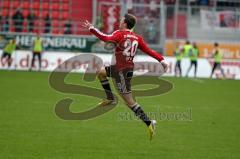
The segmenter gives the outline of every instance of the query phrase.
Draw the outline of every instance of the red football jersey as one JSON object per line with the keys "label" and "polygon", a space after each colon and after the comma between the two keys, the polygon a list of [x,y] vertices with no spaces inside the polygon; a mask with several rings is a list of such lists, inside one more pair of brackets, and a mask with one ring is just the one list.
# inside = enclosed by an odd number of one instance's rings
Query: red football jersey
{"label": "red football jersey", "polygon": [[141,36],[129,30],[118,30],[114,32],[110,35],[107,35],[101,32],[97,29],[93,27],[91,27],[89,31],[101,40],[105,42],[112,42],[116,44],[115,54],[116,62],[116,66],[118,70],[121,70],[125,68],[133,68],[134,66],[133,59],[136,53],[137,49],[141,50],[145,53],[158,60],[158,61],[162,61],[164,59],[161,55],[155,51],[149,48]]}

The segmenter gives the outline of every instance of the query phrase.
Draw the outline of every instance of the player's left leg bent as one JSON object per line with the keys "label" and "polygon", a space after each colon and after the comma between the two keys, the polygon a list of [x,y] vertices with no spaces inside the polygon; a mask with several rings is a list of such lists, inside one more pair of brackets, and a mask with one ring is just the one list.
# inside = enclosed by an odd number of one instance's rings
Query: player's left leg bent
{"label": "player's left leg bent", "polygon": [[110,104],[114,103],[114,97],[110,86],[109,81],[107,77],[109,73],[109,72],[106,71],[111,71],[107,68],[103,68],[105,69],[101,69],[98,73],[98,78],[101,83],[102,86],[105,91],[107,97],[106,99],[102,99],[104,100],[100,103],[98,104],[101,106],[106,106]]}

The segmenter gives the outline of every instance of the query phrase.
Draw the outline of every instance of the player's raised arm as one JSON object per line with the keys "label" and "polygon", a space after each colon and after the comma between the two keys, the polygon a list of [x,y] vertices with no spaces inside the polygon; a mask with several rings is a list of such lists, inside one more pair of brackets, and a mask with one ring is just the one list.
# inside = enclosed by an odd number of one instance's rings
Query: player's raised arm
{"label": "player's raised arm", "polygon": [[113,42],[117,42],[119,38],[118,37],[117,32],[119,31],[115,31],[113,34],[109,35],[103,33],[96,28],[90,23],[86,20],[83,24],[82,26],[87,29],[89,29],[89,31],[101,40],[105,42],[109,41]]}
{"label": "player's raised arm", "polygon": [[145,41],[141,38],[139,41],[139,49],[143,51],[145,53],[149,55],[157,60],[163,65],[165,72],[167,71],[168,67],[169,67],[167,62],[164,60],[163,56],[155,51],[148,47]]}

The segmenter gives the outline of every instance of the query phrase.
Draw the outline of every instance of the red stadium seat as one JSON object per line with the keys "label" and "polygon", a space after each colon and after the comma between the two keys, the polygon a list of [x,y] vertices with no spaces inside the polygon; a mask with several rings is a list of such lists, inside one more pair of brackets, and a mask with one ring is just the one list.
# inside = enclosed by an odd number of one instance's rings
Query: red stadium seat
{"label": "red stadium seat", "polygon": [[69,5],[67,4],[62,4],[61,8],[63,8],[61,9],[65,11],[69,10]]}
{"label": "red stadium seat", "polygon": [[5,16],[9,15],[9,10],[7,9],[3,9],[2,12],[2,16],[7,17]]}
{"label": "red stadium seat", "polygon": [[59,26],[59,21],[57,20],[53,20],[52,23],[52,27],[54,28],[58,28]]}
{"label": "red stadium seat", "polygon": [[59,34],[63,34],[64,32],[64,26],[65,22],[63,21],[59,21]]}
{"label": "red stadium seat", "polygon": [[57,20],[53,20],[52,23],[52,33],[54,34],[58,34],[59,32],[59,22]]}
{"label": "red stadium seat", "polygon": [[49,3],[45,2],[42,4],[42,9],[45,10],[49,10]]}
{"label": "red stadium seat", "polygon": [[10,16],[14,16],[12,15],[17,11],[15,10],[9,10],[8,12]]}
{"label": "red stadium seat", "polygon": [[3,1],[3,6],[2,4],[3,8],[10,8],[10,1]]}
{"label": "red stadium seat", "polygon": [[29,2],[25,2],[22,4],[22,8],[25,9],[30,9],[30,3]]}
{"label": "red stadium seat", "polygon": [[34,31],[33,32],[35,33],[39,31],[39,25],[40,27],[39,22],[39,20],[35,20],[34,23]]}
{"label": "red stadium seat", "polygon": [[62,12],[62,19],[64,20],[69,19],[69,13],[65,11],[66,12]]}
{"label": "red stadium seat", "polygon": [[46,14],[49,14],[49,11],[48,10],[44,10],[42,13],[41,17],[44,18],[48,15]]}
{"label": "red stadium seat", "polygon": [[20,5],[20,2],[18,1],[13,1],[12,4],[13,9],[17,9]]}
{"label": "red stadium seat", "polygon": [[34,10],[36,11],[33,11],[35,16],[38,17],[40,17],[40,11],[38,10]]}
{"label": "red stadium seat", "polygon": [[28,27],[27,29],[28,24],[27,26],[27,22],[28,21],[24,20],[23,24],[22,28],[23,26],[23,32],[27,32],[27,31]]}
{"label": "red stadium seat", "polygon": [[60,15],[61,14],[57,11],[53,11],[52,14],[52,19],[58,19]]}
{"label": "red stadium seat", "polygon": [[24,9],[22,13],[23,13],[24,17],[27,17],[29,13],[29,9]]}
{"label": "red stadium seat", "polygon": [[38,25],[39,27],[38,32],[44,32],[45,28],[45,20],[43,19],[44,20],[39,20],[39,24]]}
{"label": "red stadium seat", "polygon": [[15,28],[14,30],[13,24],[10,28],[10,32],[15,32]]}
{"label": "red stadium seat", "polygon": [[40,8],[40,3],[38,2],[34,2],[32,6],[33,9],[39,10]]}
{"label": "red stadium seat", "polygon": [[54,3],[51,5],[51,9],[55,11],[59,10],[60,7],[58,3]]}
{"label": "red stadium seat", "polygon": [[43,20],[38,20],[37,25],[34,25],[38,27],[37,28],[36,33],[42,33],[43,32],[45,27],[44,28],[45,24],[45,21]]}
{"label": "red stadium seat", "polygon": [[54,27],[58,27],[59,23],[59,21],[57,20],[53,20],[52,23],[53,28]]}

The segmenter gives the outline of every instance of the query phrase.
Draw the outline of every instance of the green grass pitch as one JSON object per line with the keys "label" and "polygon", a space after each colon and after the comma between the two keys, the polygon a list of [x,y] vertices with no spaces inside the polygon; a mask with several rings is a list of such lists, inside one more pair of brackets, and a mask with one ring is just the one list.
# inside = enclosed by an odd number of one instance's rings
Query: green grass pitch
{"label": "green grass pitch", "polygon": [[[174,84],[174,88],[168,93],[158,96],[136,98],[143,107],[146,112],[162,112],[169,113],[184,112],[191,108],[192,114],[191,121],[187,120],[166,120],[158,121],[157,129],[157,133],[152,142],[149,141],[146,127],[142,122],[134,120],[120,120],[119,113],[132,112],[120,101],[115,109],[95,119],[84,121],[69,121],[63,120],[57,117],[54,111],[55,103],[65,97],[72,97],[75,101],[71,107],[71,110],[77,112],[85,110],[99,102],[99,99],[90,98],[77,95],[65,94],[56,91],[51,88],[48,83],[49,74],[41,72],[30,72],[0,71],[0,159],[92,159],[181,159],[240,159],[240,153],[240,81],[228,80],[218,80],[177,78],[163,77]],[[76,84],[80,83],[81,74],[71,74],[66,81]],[[99,82],[92,82],[91,87],[100,87]]]}

